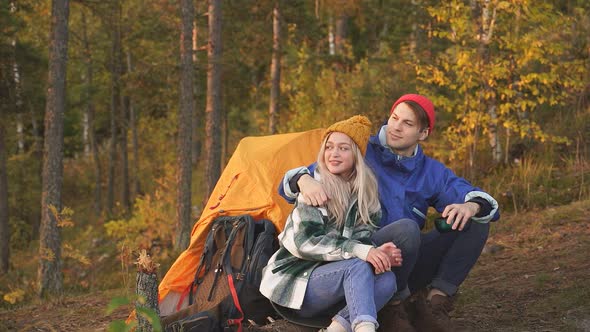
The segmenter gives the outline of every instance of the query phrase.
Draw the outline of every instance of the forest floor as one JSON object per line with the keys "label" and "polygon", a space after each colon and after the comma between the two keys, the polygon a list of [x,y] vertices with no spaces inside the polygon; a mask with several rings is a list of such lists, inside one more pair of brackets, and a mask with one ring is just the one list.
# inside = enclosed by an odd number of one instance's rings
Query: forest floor
{"label": "forest floor", "polygon": [[[564,206],[538,211],[506,215],[497,223],[493,225],[488,243],[479,261],[460,290],[455,303],[455,310],[452,314],[454,324],[462,330],[473,331],[590,331],[590,201],[583,201]],[[61,299],[25,305],[10,310],[0,309],[0,331],[104,331],[112,320],[126,319],[130,308],[124,305],[107,316],[106,309],[108,304],[120,291],[115,290],[89,294],[65,296]]]}

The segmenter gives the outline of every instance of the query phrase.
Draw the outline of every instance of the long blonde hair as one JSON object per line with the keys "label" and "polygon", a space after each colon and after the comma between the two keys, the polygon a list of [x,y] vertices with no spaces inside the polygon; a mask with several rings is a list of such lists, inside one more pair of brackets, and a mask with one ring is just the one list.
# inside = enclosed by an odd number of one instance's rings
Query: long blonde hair
{"label": "long blonde hair", "polygon": [[345,220],[348,207],[352,198],[358,198],[357,221],[366,224],[373,224],[370,218],[371,215],[379,211],[381,207],[378,197],[378,190],[376,177],[373,172],[365,162],[360,150],[353,140],[351,146],[354,159],[354,167],[349,177],[345,178],[339,175],[332,174],[328,169],[324,159],[326,143],[331,135],[327,135],[322,142],[317,158],[318,168],[320,175],[320,182],[324,185],[324,189],[331,198],[327,201],[326,206],[329,216],[333,217],[339,226],[343,224]]}

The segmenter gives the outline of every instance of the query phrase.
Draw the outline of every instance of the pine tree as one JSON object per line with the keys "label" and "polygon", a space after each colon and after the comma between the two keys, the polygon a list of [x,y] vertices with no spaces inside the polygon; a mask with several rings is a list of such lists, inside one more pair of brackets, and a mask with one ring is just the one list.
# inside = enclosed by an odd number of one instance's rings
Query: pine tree
{"label": "pine tree", "polygon": [[57,217],[53,211],[61,211],[61,199],[63,179],[63,137],[64,115],[66,99],[66,73],[68,38],[69,0],[52,0],[52,18],[49,54],[49,66],[47,96],[45,116],[45,129],[42,196],[40,239],[39,251],[40,255],[40,262],[38,274],[39,288],[39,295],[44,296],[51,294],[61,294],[63,290],[63,282],[61,254],[61,243],[60,234],[57,222]]}

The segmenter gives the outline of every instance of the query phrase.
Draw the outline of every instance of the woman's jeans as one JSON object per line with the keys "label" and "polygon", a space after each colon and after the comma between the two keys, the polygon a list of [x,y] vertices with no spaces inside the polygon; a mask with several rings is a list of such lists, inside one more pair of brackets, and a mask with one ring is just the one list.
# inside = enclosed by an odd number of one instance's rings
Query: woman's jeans
{"label": "woman's jeans", "polygon": [[441,234],[435,229],[427,233],[421,233],[417,223],[410,219],[400,219],[382,228],[373,235],[373,241],[378,245],[388,242],[393,242],[402,251],[403,265],[392,269],[396,276],[397,292],[391,300],[402,300],[408,297],[410,293],[428,286],[438,289],[450,296],[455,294],[458,288],[463,282],[477,261],[487,240],[489,232],[489,223],[481,224],[474,221],[467,231],[454,231]]}
{"label": "woman's jeans", "polygon": [[377,326],[377,312],[390,300],[396,289],[395,275],[391,272],[375,275],[371,264],[360,259],[354,258],[346,260],[326,263],[314,269],[310,275],[303,303],[299,313],[303,317],[311,317],[324,312],[345,301],[345,307],[338,312],[333,318],[349,331],[353,331],[357,324],[363,322],[372,322]]}

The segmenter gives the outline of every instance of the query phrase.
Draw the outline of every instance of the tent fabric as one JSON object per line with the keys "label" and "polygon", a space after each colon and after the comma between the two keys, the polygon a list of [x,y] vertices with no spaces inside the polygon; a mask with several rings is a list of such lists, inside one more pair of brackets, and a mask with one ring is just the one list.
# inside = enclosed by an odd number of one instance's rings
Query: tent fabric
{"label": "tent fabric", "polygon": [[162,311],[162,305],[167,296],[178,299],[178,295],[185,291],[193,280],[206,238],[213,220],[219,216],[230,216],[249,214],[255,219],[270,219],[279,232],[283,229],[286,218],[293,208],[278,194],[277,189],[286,171],[299,166],[310,164],[315,161],[324,131],[322,128],[304,132],[245,138],[241,140],[219,179],[199,219],[195,224],[192,230],[189,248],[180,254],[159,285],[160,306]]}

